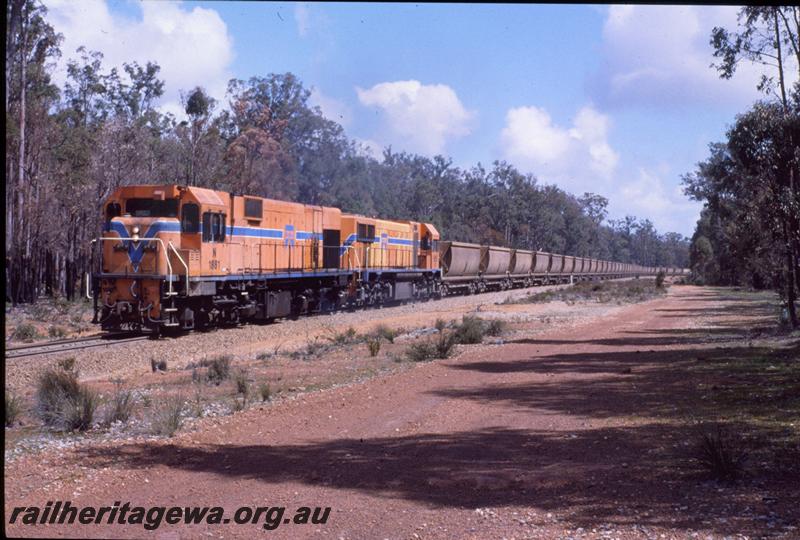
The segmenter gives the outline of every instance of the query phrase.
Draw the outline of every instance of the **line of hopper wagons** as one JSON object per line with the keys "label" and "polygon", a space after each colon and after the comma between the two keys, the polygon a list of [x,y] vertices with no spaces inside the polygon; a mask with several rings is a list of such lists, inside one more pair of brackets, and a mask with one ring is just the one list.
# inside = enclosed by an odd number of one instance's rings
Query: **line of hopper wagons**
{"label": "line of hopper wagons", "polygon": [[591,280],[646,276],[654,276],[661,272],[666,276],[682,275],[685,270],[672,267],[648,267],[632,264],[544,252],[459,242],[441,241],[439,245],[442,280],[442,295],[458,293],[476,294],[490,290],[503,290],[513,288]]}

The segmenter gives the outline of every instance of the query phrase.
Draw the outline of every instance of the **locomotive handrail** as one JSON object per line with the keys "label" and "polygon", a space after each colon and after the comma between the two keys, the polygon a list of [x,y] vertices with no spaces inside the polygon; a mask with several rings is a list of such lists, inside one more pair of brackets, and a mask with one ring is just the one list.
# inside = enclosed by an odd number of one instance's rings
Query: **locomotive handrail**
{"label": "locomotive handrail", "polygon": [[[358,250],[353,250],[356,260],[356,268],[360,268],[361,266],[360,259],[358,255]],[[343,257],[347,254],[347,251],[356,246],[356,243],[352,243],[346,247],[344,252],[340,256]],[[367,249],[369,249],[369,246],[367,246]]]}
{"label": "locomotive handrail", "polygon": [[[168,269],[168,277],[169,287],[168,296],[172,296],[176,294],[173,290],[172,279],[173,281],[173,272],[171,263],[169,259],[169,255],[164,243],[160,238],[139,238],[138,242],[146,241],[150,242],[151,241],[158,242],[161,246],[164,253]],[[119,237],[99,237],[90,241],[93,245],[97,240],[104,241],[119,241],[117,242],[134,241],[131,239],[127,239]],[[156,259],[156,265],[158,265],[158,256]],[[187,277],[188,275],[188,268],[187,270]],[[187,288],[187,295],[188,293],[188,286]]]}
{"label": "locomotive handrail", "polygon": [[[186,283],[185,294],[188,295],[189,293],[189,267],[179,253],[171,241],[169,241],[168,244],[169,248],[171,248],[174,253],[178,258],[178,259],[184,267],[186,271],[185,277]],[[169,260],[169,256],[167,254],[167,260]]]}
{"label": "locomotive handrail", "polygon": [[92,300],[94,299],[90,292],[90,283],[91,274],[88,272],[85,273],[86,289],[86,295],[87,299]]}

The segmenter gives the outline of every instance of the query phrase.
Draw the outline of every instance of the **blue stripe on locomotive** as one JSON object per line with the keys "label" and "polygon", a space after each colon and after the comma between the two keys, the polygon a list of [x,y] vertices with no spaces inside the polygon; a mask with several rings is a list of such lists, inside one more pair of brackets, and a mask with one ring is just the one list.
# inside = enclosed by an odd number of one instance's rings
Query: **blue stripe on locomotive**
{"label": "blue stripe on locomotive", "polygon": [[[130,240],[130,235],[124,224],[111,220],[109,230],[117,232],[124,242],[134,271],[137,271],[144,253],[144,242],[135,243]],[[237,236],[257,238],[283,239],[289,235],[284,236],[284,230],[276,229],[235,226],[228,226],[226,231],[229,236]],[[152,223],[145,233],[140,238],[149,239],[161,232],[181,232],[180,222],[175,221],[157,221]],[[291,244],[294,245],[294,240],[308,240],[315,239],[322,240],[322,234],[305,231],[297,231],[294,235]],[[415,242],[411,240],[401,238],[389,237],[387,242],[391,245],[414,246]],[[349,246],[353,244],[357,238],[356,234],[350,234],[340,248],[340,255],[344,254]],[[293,230],[295,226],[287,224],[285,230]],[[380,243],[380,237],[374,237],[373,243]]]}

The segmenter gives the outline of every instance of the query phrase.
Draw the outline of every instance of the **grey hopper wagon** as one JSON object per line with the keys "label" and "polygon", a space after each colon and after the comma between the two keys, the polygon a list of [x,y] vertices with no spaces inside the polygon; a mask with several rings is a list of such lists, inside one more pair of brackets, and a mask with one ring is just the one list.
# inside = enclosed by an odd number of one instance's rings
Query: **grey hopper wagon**
{"label": "grey hopper wagon", "polygon": [[509,271],[512,277],[526,277],[531,273],[533,265],[535,252],[517,249],[512,250],[509,266]]}
{"label": "grey hopper wagon", "polygon": [[564,273],[565,261],[565,256],[558,254],[551,254],[551,263],[549,271],[549,274],[554,275],[560,275]]}
{"label": "grey hopper wagon", "polygon": [[466,281],[476,279],[480,274],[482,259],[484,255],[484,247],[480,245],[460,242],[440,241],[439,246],[442,277],[444,281]]}
{"label": "grey hopper wagon", "polygon": [[483,246],[485,255],[482,259],[481,264],[481,277],[488,278],[498,278],[507,276],[511,260],[511,249],[497,246]]}
{"label": "grey hopper wagon", "polygon": [[575,273],[576,267],[576,259],[574,256],[570,256],[564,255],[564,264],[563,268],[562,273],[569,275]]}
{"label": "grey hopper wagon", "polygon": [[546,252],[536,251],[536,261],[532,272],[536,275],[546,275],[551,267],[551,254]]}

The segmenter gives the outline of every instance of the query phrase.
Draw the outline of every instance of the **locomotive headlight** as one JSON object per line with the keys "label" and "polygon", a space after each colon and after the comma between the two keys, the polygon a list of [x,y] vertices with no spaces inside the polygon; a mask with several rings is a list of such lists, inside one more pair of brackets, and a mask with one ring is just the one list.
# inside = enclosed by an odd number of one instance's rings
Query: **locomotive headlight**
{"label": "locomotive headlight", "polygon": [[139,231],[139,227],[137,227],[135,226],[132,230],[132,231],[134,235],[138,235]]}
{"label": "locomotive headlight", "polygon": [[132,239],[134,242],[138,242],[139,240],[139,227],[135,227],[132,229],[133,235],[132,234]]}

